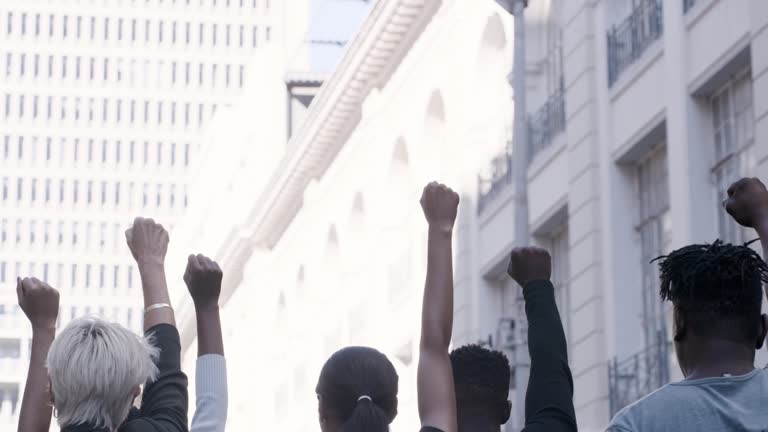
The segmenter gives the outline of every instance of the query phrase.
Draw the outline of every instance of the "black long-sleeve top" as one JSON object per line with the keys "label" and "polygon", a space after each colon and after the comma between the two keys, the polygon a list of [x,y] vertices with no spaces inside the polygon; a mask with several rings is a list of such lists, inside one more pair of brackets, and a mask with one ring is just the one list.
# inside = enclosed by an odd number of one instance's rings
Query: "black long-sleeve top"
{"label": "black long-sleeve top", "polygon": [[[529,380],[526,394],[525,425],[521,432],[567,432],[578,431],[573,403],[573,381],[567,358],[567,347],[563,328],[555,300],[553,284],[549,281],[541,280],[528,283],[523,289],[528,326],[528,345],[531,362]],[[438,428],[424,427],[420,432],[442,432]]]}
{"label": "black long-sleeve top", "polygon": [[[140,409],[132,409],[128,417],[119,429],[120,432],[188,432],[187,412],[188,408],[188,381],[186,376],[181,370],[181,349],[180,338],[177,328],[168,324],[159,324],[147,330],[146,334],[153,334],[154,340],[160,352],[157,364],[159,372],[156,380],[145,385]],[[64,427],[61,432],[100,432],[104,430],[86,424]]]}

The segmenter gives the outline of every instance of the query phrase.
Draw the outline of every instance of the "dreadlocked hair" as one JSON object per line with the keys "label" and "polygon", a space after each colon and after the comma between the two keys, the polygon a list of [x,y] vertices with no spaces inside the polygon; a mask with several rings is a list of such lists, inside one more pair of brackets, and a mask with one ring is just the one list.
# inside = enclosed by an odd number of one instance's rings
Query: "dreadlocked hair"
{"label": "dreadlocked hair", "polygon": [[732,320],[739,322],[747,338],[753,337],[757,328],[753,323],[760,317],[762,294],[761,283],[768,283],[768,266],[756,252],[745,245],[739,246],[723,243],[720,239],[711,244],[696,244],[687,246],[654,260],[659,261],[660,277],[660,296],[662,301],[669,300],[679,312],[681,312],[696,331],[705,333],[712,328],[715,321]]}

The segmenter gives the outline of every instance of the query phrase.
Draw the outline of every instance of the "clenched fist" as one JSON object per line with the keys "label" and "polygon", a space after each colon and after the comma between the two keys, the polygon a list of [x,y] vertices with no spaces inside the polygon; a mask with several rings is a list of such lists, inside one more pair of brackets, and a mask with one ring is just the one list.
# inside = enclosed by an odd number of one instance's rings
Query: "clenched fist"
{"label": "clenched fist", "polygon": [[127,243],[134,257],[139,264],[144,263],[163,264],[165,259],[166,254],[169,241],[169,237],[167,232],[162,225],[158,224],[153,219],[135,218],[133,226],[126,231],[126,237]]}
{"label": "clenched fist", "polygon": [[420,203],[429,226],[446,232],[450,232],[454,225],[457,215],[458,206],[460,199],[458,194],[445,185],[435,182],[431,182],[424,188]]}
{"label": "clenched fist", "polygon": [[217,305],[221,289],[221,285],[223,276],[223,272],[217,263],[204,255],[199,254],[197,255],[190,255],[188,259],[188,264],[184,275],[184,279],[194,303],[196,307]]}
{"label": "clenched fist", "polygon": [[508,274],[512,278],[523,288],[527,283],[538,280],[550,280],[552,270],[551,257],[548,251],[544,249],[536,247],[520,247],[512,250],[508,270]]}
{"label": "clenched fist", "polygon": [[758,178],[744,178],[731,185],[727,191],[728,197],[723,203],[726,210],[733,218],[736,222],[744,226],[754,228],[759,228],[761,224],[768,224],[768,191],[763,183]]}
{"label": "clenched fist", "polygon": [[59,309],[59,292],[46,283],[34,278],[23,278],[17,280],[17,290],[18,304],[30,321],[33,328],[55,328]]}

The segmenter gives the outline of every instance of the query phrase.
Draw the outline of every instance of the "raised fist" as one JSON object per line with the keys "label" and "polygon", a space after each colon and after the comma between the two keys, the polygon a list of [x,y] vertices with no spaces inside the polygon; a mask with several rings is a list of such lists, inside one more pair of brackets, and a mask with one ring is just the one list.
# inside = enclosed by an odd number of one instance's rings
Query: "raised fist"
{"label": "raised fist", "polygon": [[163,264],[167,250],[169,239],[168,233],[163,226],[157,223],[153,219],[135,218],[133,226],[126,231],[126,237],[127,243],[134,257],[138,263],[146,263]]}
{"label": "raised fist", "polygon": [[736,222],[746,227],[757,228],[761,224],[768,223],[768,191],[763,183],[758,178],[743,178],[729,187],[727,191],[728,197],[723,203],[726,210],[733,218]]}
{"label": "raised fist", "polygon": [[184,275],[184,279],[194,303],[196,307],[217,305],[221,289],[223,274],[222,270],[216,262],[203,255],[199,254],[189,256],[186,270]]}
{"label": "raised fist", "polygon": [[460,199],[458,194],[448,187],[442,184],[435,182],[430,182],[424,189],[420,202],[425,216],[431,228],[436,228],[449,233],[452,229],[456,220],[458,206]]}
{"label": "raised fist", "polygon": [[30,321],[33,328],[55,328],[59,309],[59,292],[46,283],[34,278],[25,278],[23,279],[17,278],[17,292],[18,304]]}
{"label": "raised fist", "polygon": [[548,251],[544,249],[536,247],[520,247],[512,250],[508,270],[508,275],[512,278],[522,287],[531,281],[540,280],[550,280],[552,270],[551,257]]}

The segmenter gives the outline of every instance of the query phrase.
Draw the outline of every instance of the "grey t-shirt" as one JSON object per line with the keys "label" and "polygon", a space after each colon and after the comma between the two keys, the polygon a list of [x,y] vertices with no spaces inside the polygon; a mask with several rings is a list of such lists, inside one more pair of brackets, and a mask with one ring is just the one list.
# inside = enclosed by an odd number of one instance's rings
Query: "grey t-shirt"
{"label": "grey t-shirt", "polygon": [[768,370],[756,369],[746,375],[729,377],[719,377],[670,383],[618,412],[607,428],[608,432],[684,432],[688,431],[705,432],[741,431],[748,432],[768,432]]}

